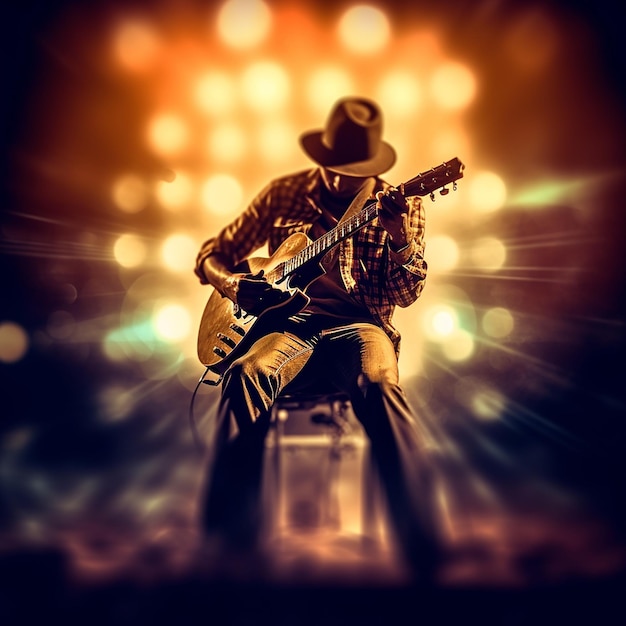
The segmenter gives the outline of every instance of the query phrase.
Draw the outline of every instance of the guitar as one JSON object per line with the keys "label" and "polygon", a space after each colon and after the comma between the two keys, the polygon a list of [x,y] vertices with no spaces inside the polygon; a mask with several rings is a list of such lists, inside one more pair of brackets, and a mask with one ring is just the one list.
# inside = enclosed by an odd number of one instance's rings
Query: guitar
{"label": "guitar", "polygon": [[[197,349],[199,360],[218,378],[214,380],[205,380],[206,384],[218,385],[234,359],[245,353],[253,342],[251,330],[262,328],[279,314],[284,319],[303,310],[310,300],[304,291],[310,284],[325,273],[320,261],[328,251],[376,218],[377,214],[376,201],[372,199],[357,213],[345,220],[313,242],[303,233],[295,233],[286,238],[270,258],[252,257],[238,265],[235,271],[256,274],[263,270],[265,278],[272,286],[282,290],[282,297],[257,316],[248,313],[214,289],[206,304],[201,320],[198,334]],[[450,190],[445,186],[451,183],[456,191],[456,181],[463,177],[464,165],[457,157],[412,178],[398,187],[404,196],[429,196],[434,200],[434,192],[440,188],[440,195],[446,195]]]}

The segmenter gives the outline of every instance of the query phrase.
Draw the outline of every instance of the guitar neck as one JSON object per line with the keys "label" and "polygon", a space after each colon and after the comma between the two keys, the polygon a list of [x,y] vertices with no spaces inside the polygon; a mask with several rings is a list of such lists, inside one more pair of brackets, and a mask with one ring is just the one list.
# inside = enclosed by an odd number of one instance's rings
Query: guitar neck
{"label": "guitar neck", "polygon": [[[276,266],[267,276],[271,283],[283,279],[306,263],[316,258],[320,258],[340,242],[348,238],[364,226],[376,218],[378,211],[375,200],[370,200],[360,211],[335,227],[307,246],[290,259]],[[405,196],[424,196],[430,194],[434,200],[433,192],[449,183],[454,183],[456,189],[456,180],[462,178],[464,166],[457,157],[411,179],[399,186],[401,191]],[[440,193],[448,193],[445,189]]]}

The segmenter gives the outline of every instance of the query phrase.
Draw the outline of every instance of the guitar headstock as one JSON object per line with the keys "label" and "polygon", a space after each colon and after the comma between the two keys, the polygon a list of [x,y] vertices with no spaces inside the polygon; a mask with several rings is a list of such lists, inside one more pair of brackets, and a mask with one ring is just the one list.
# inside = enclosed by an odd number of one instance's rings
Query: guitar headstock
{"label": "guitar headstock", "polygon": [[434,191],[441,189],[441,195],[445,195],[450,192],[446,185],[453,184],[453,189],[456,190],[456,181],[463,177],[464,165],[457,157],[447,161],[440,165],[420,174],[401,185],[400,189],[405,196],[424,196],[430,194],[432,199],[434,199]]}

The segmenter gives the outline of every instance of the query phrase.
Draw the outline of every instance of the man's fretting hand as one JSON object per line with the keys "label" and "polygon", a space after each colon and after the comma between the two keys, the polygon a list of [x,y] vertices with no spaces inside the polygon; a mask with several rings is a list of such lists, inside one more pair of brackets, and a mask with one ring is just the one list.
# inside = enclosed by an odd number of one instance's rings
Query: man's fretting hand
{"label": "man's fretting hand", "polygon": [[385,192],[379,191],[376,195],[378,212],[378,218],[380,225],[390,234],[392,248],[396,250],[402,249],[409,243],[407,230],[408,206],[405,197],[398,189],[392,188]]}

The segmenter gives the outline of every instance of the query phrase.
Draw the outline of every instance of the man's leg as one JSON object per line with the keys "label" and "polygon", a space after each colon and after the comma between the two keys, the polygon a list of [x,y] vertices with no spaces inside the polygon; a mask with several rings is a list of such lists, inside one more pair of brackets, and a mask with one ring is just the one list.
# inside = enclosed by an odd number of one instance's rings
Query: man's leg
{"label": "man's leg", "polygon": [[392,524],[401,548],[407,560],[420,573],[430,575],[435,565],[439,544],[439,533],[433,492],[432,475],[424,433],[420,430],[399,383],[397,361],[393,346],[383,330],[371,324],[357,324],[322,332],[321,347],[325,354],[336,354],[334,366],[337,371],[337,380],[350,394],[354,412],[363,425],[370,440],[373,459],[386,494]]}
{"label": "man's leg", "polygon": [[271,333],[257,341],[245,355],[234,362],[223,382],[222,395],[218,411],[213,452],[213,461],[208,473],[207,491],[201,505],[202,525],[206,535],[215,535],[232,548],[247,550],[254,548],[261,527],[260,496],[264,442],[269,426],[271,406],[279,393],[303,368],[311,356],[315,342],[302,340],[289,333]]}

